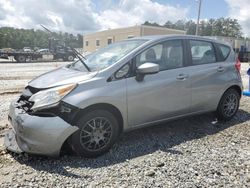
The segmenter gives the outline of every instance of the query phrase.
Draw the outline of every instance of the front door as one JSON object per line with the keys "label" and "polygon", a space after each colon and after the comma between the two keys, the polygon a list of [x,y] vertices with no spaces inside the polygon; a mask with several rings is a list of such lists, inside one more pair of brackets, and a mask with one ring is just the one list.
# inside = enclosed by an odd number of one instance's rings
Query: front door
{"label": "front door", "polygon": [[150,47],[135,57],[134,62],[137,67],[146,62],[159,64],[160,72],[150,75],[146,75],[142,81],[138,81],[133,77],[127,78],[127,93],[128,115],[129,126],[136,126],[145,124],[189,113],[191,101],[191,92],[189,76],[185,71],[184,62],[184,53],[182,40],[169,40]]}

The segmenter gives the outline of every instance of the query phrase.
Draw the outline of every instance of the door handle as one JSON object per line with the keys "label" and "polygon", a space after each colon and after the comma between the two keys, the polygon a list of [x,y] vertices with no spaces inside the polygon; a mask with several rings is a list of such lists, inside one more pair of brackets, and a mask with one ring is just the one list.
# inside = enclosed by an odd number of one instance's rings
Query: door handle
{"label": "door handle", "polygon": [[221,66],[217,68],[218,73],[219,72],[223,72],[225,69],[225,68]]}
{"label": "door handle", "polygon": [[189,77],[187,74],[180,74],[175,78],[178,80],[184,80]]}

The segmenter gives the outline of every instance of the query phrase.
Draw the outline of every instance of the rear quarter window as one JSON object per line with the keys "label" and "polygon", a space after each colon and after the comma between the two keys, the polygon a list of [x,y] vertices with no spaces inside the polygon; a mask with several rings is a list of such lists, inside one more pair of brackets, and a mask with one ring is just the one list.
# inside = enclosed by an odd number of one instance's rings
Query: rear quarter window
{"label": "rear quarter window", "polygon": [[222,44],[218,44],[218,46],[222,54],[223,61],[224,59],[225,61],[228,57],[230,53],[231,49],[230,47]]}

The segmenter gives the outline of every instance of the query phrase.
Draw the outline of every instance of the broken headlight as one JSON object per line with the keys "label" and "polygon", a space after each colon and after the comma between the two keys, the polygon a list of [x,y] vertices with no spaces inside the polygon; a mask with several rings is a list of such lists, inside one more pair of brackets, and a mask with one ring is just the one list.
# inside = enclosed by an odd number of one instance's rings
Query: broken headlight
{"label": "broken headlight", "polygon": [[29,101],[34,103],[31,109],[32,110],[36,111],[40,109],[51,107],[57,105],[58,102],[65,96],[70,92],[76,87],[76,84],[68,84],[70,85],[65,85],[52,88],[40,91],[36,93],[30,97]]}

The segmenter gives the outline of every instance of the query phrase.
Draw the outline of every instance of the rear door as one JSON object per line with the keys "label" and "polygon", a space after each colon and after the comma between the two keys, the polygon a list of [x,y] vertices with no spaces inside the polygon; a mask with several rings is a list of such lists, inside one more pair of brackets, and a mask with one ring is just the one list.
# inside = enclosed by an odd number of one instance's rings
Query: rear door
{"label": "rear door", "polygon": [[192,88],[191,93],[191,104],[192,102],[191,108],[191,112],[201,112],[206,111],[215,110],[217,106],[219,98],[220,98],[222,89],[225,85],[225,83],[228,79],[226,73],[225,75],[226,69],[227,71],[225,62],[221,61],[220,60],[221,55],[217,48],[215,44],[209,41],[191,39],[187,41],[190,55],[190,65],[189,69]]}

